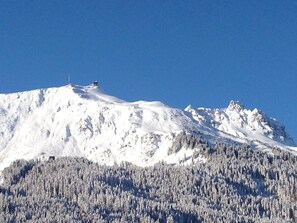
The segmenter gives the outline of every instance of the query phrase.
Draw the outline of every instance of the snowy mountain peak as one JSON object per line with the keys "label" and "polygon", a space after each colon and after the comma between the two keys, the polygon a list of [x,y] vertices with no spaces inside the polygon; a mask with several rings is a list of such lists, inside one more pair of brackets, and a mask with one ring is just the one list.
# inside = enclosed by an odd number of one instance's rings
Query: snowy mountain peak
{"label": "snowy mountain peak", "polygon": [[285,127],[279,122],[276,119],[268,117],[267,115],[258,109],[250,110],[245,108],[240,102],[236,101],[231,101],[227,108],[217,109],[212,109],[200,108],[194,109],[190,107],[186,107],[185,111],[190,112],[193,116],[193,118],[201,124],[213,129],[213,131],[216,131],[222,135],[222,137],[230,136],[230,138],[234,137],[238,140],[242,140],[249,144],[264,145],[270,145],[276,142],[289,146],[295,146],[293,139],[289,135],[285,130]]}
{"label": "snowy mountain peak", "polygon": [[239,101],[231,100],[228,107],[229,110],[237,110],[237,111],[245,109],[244,105],[240,102]]}
{"label": "snowy mountain peak", "polygon": [[190,118],[180,110],[171,108],[160,102],[147,102],[143,101],[127,102],[104,93],[99,87],[92,84],[87,86],[69,85],[57,88],[42,89],[11,94],[0,94],[0,124],[1,128],[0,147],[0,169],[10,164],[13,160],[21,158],[29,159],[40,157],[42,153],[46,156],[82,156],[97,162],[107,164],[124,161],[128,161],[141,166],[150,165],[163,160],[176,163],[178,158],[174,155],[169,156],[167,151],[172,145],[175,136],[183,131],[191,131],[197,128]]}
{"label": "snowy mountain peak", "polygon": [[199,152],[199,136],[211,144],[218,142],[229,143],[246,143],[253,147],[267,149],[276,146],[285,150],[296,151],[293,140],[285,131],[285,127],[274,119],[270,118],[257,109],[251,110],[245,109],[243,105],[236,101],[231,101],[227,109],[219,109],[193,108],[189,105],[184,111],[177,109],[171,108],[158,101],[150,102],[142,101],[128,102],[107,94],[103,91],[97,81],[87,86],[82,86],[70,84],[62,87],[35,90],[10,94],[0,94],[0,170],[9,165],[12,161],[22,158],[27,159],[51,156],[81,156],[96,162],[111,165],[116,162],[127,161],[142,166],[150,165],[162,161],[175,164],[182,160],[186,163],[201,160],[199,156],[192,157]]}

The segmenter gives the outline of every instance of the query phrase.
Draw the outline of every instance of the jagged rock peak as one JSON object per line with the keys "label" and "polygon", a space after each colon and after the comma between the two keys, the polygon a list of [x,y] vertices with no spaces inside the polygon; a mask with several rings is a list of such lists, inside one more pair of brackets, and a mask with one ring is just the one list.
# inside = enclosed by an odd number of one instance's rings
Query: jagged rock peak
{"label": "jagged rock peak", "polygon": [[245,109],[244,105],[240,102],[235,100],[231,100],[228,106],[228,109],[237,110],[241,110]]}
{"label": "jagged rock peak", "polygon": [[189,105],[184,109],[186,111],[190,111],[192,108],[193,110],[192,105]]}

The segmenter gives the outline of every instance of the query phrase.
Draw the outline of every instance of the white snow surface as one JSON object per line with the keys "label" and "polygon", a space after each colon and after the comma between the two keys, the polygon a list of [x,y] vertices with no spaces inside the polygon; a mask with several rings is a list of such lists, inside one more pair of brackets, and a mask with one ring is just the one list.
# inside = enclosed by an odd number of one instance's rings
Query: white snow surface
{"label": "white snow surface", "polygon": [[245,108],[240,102],[232,100],[227,108],[216,109],[202,108],[197,108],[195,109],[189,106],[184,110],[192,115],[192,116],[200,125],[209,127],[214,134],[215,132],[218,138],[224,138],[250,145],[255,148],[262,148],[266,149],[270,147],[277,147],[297,154],[297,148],[293,140],[285,130],[285,127],[275,119],[269,117],[264,113],[258,109],[250,110]]}
{"label": "white snow surface", "polygon": [[190,106],[183,111],[169,107],[160,102],[149,102],[143,101],[127,102],[106,94],[97,86],[79,86],[70,84],[62,87],[44,89],[8,94],[0,94],[0,171],[16,159],[48,158],[50,156],[81,156],[102,164],[112,165],[124,161],[128,161],[140,166],[152,165],[160,161],[164,161],[168,163],[178,163],[179,157],[191,156],[192,152],[184,148],[176,154],[167,155],[167,151],[171,146],[176,135],[183,131],[189,132],[196,131],[211,142],[221,141],[231,143],[249,143],[257,147],[267,149],[271,146],[276,146],[293,152],[297,151],[293,141],[285,131],[284,127],[278,122],[256,109],[252,111],[246,109],[238,103],[232,101],[227,109],[210,109],[200,108],[194,109]]}

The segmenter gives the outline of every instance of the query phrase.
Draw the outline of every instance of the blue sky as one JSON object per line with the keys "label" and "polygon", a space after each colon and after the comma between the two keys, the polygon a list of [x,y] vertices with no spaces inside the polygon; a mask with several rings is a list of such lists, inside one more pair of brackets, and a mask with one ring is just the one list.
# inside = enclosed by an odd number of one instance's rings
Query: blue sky
{"label": "blue sky", "polygon": [[297,107],[297,2],[284,0],[242,1],[150,1],[99,1],[53,0],[49,1],[31,0],[0,0],[0,92],[3,93],[65,85],[70,74],[73,83],[85,85],[95,80],[99,81],[105,91],[113,95],[129,101],[140,100],[159,100],[173,107],[183,108],[190,104],[195,107],[226,107],[231,99],[239,100],[248,108],[258,108],[282,122],[297,142],[297,120],[295,111]]}

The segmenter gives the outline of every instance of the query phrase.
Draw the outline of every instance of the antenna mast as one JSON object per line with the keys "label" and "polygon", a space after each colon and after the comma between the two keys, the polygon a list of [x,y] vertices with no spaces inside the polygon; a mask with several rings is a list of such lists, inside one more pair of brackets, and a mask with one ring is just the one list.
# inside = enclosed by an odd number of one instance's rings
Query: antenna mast
{"label": "antenna mast", "polygon": [[68,84],[71,84],[71,75],[69,73],[68,78]]}

